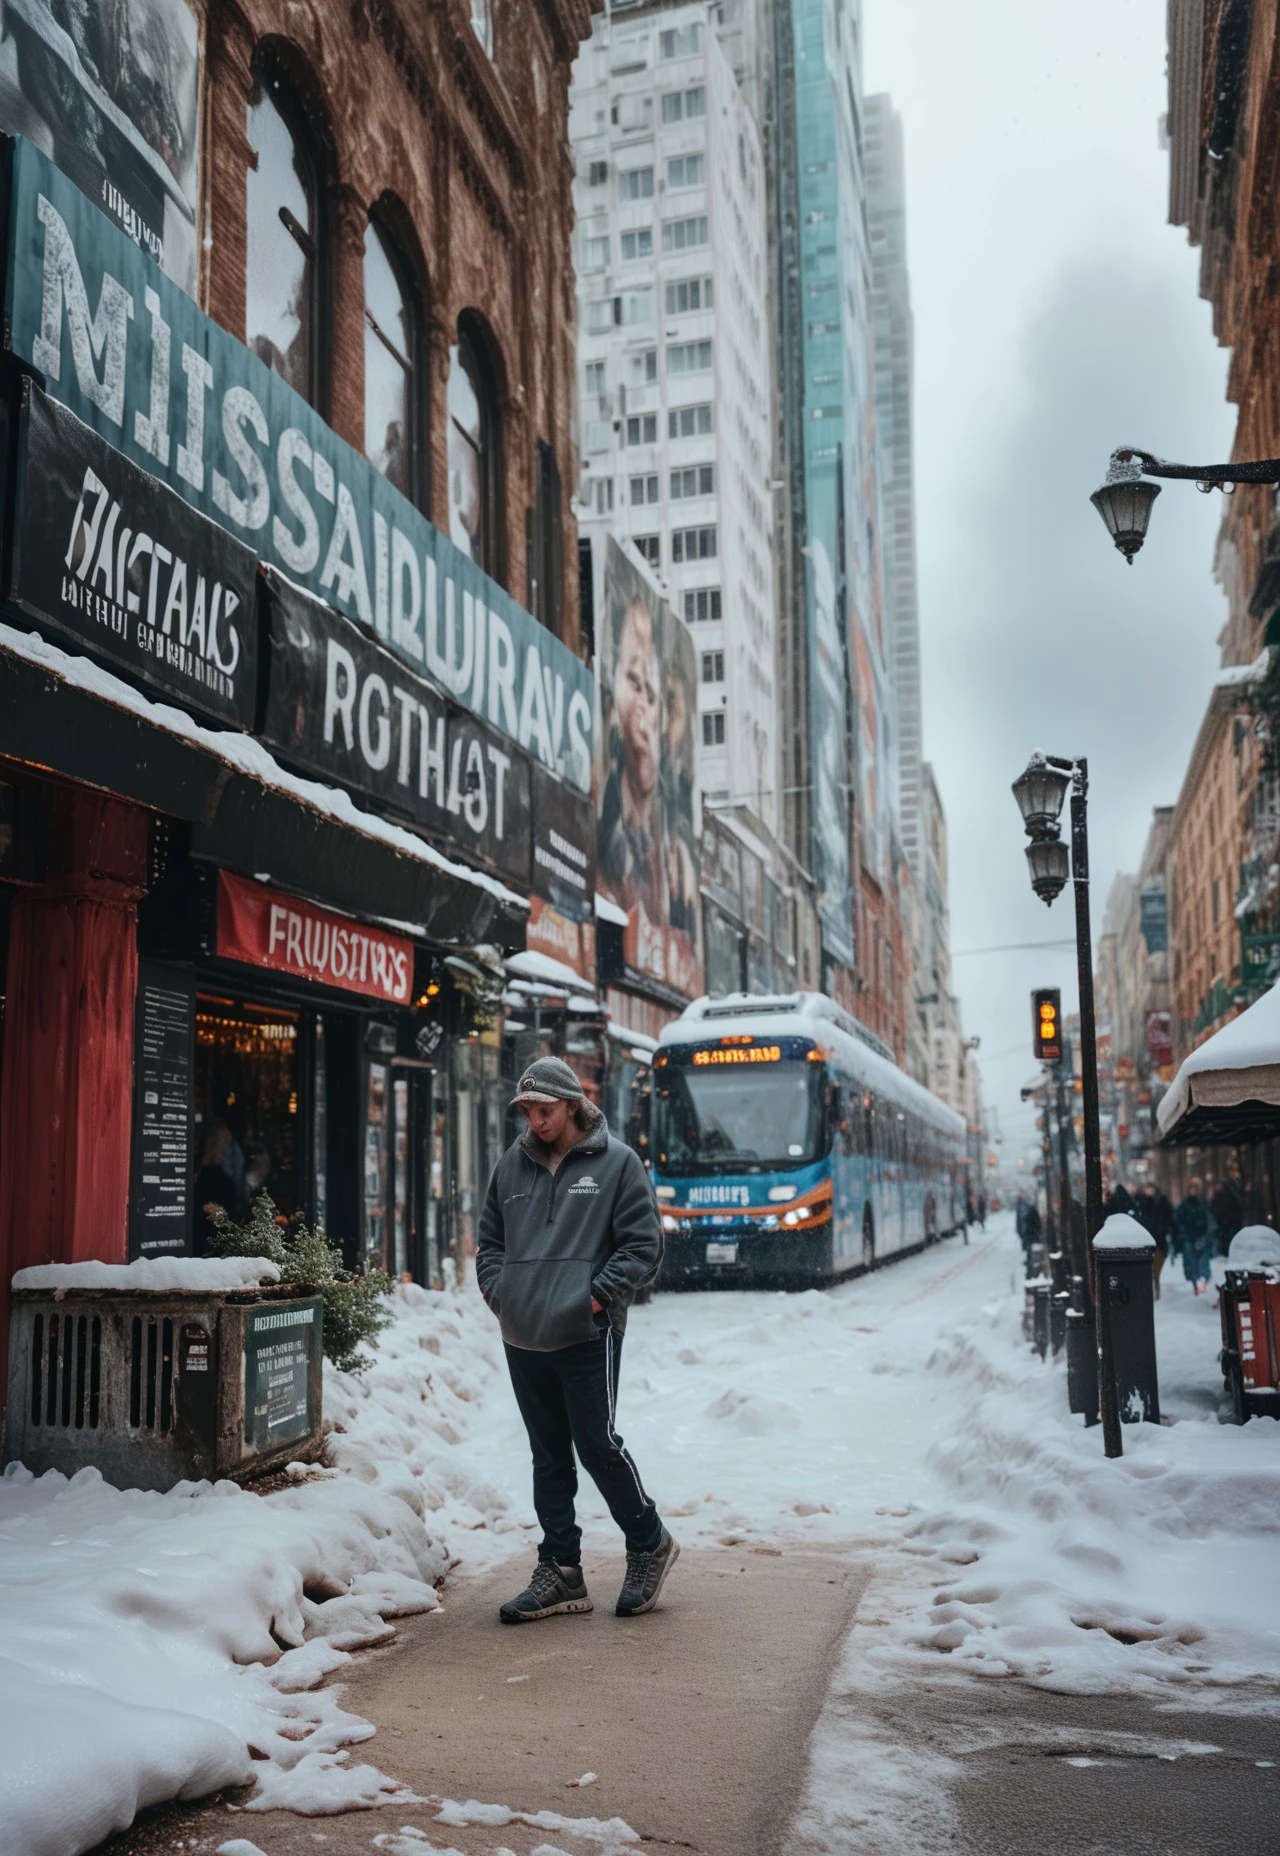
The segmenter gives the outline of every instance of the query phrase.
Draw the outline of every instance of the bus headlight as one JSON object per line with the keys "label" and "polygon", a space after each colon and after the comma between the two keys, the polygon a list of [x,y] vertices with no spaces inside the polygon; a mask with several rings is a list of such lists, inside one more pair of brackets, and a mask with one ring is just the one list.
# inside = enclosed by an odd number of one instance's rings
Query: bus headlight
{"label": "bus headlight", "polygon": [[661,1218],[661,1227],[664,1232],[671,1233],[679,1231],[681,1227],[680,1220],[664,1212]]}
{"label": "bus headlight", "polygon": [[801,1206],[782,1214],[782,1222],[785,1226],[793,1227],[806,1220],[811,1216],[810,1206]]}

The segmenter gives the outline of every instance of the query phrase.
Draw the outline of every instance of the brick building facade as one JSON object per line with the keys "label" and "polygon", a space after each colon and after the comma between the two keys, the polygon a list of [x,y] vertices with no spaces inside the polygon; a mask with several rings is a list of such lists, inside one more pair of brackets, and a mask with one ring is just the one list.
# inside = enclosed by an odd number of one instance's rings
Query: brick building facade
{"label": "brick building facade", "polygon": [[[375,231],[387,248],[408,309],[407,357],[416,371],[417,461],[411,496],[438,527],[450,532],[449,372],[461,329],[468,334],[490,396],[493,527],[486,563],[493,576],[580,653],[576,547],[539,540],[538,507],[556,504],[563,525],[576,475],[572,166],[567,137],[569,69],[590,23],[590,0],[539,0],[492,8],[491,51],[460,0],[409,8],[387,0],[356,0],[351,7],[206,0],[203,122],[205,241],[199,279],[201,306],[234,336],[250,343],[252,239],[247,180],[263,163],[251,140],[254,103],[267,84],[313,173],[317,366],[310,398],[336,432],[358,449],[366,449],[366,261]],[[540,546],[550,555],[552,587],[538,587]]]}
{"label": "brick building facade", "polygon": [[[447,1250],[465,1258],[484,1181],[502,1138],[504,1049],[483,1004],[503,975],[495,952],[524,949],[534,905],[591,919],[591,641],[581,635],[572,486],[577,482],[569,76],[591,0],[353,0],[351,5],[173,0],[148,41],[105,45],[102,10],[84,8],[62,35],[7,21],[0,62],[6,314],[0,392],[27,499],[6,479],[0,519],[24,544],[0,594],[0,1388],[10,1274],[29,1263],[189,1254],[207,1244],[209,1204],[243,1217],[255,1177],[286,1214],[324,1219],[346,1256],[438,1282]],[[551,883],[533,845],[569,845],[568,879]]]}
{"label": "brick building facade", "polygon": [[[1280,710],[1280,683],[1261,654],[1280,638],[1280,516],[1273,487],[1242,485],[1224,503],[1214,569],[1229,606],[1220,640],[1223,674],[1211,695],[1175,812],[1169,858],[1174,1035],[1178,1058],[1260,993],[1280,969],[1280,883],[1273,874],[1280,848],[1275,719]],[[1276,287],[1280,263],[1273,210],[1280,174],[1280,17],[1275,0],[1172,0],[1168,10],[1170,217],[1201,251],[1200,292],[1212,305],[1215,336],[1231,353],[1226,396],[1239,408],[1232,456],[1245,459],[1280,455],[1280,320]]]}

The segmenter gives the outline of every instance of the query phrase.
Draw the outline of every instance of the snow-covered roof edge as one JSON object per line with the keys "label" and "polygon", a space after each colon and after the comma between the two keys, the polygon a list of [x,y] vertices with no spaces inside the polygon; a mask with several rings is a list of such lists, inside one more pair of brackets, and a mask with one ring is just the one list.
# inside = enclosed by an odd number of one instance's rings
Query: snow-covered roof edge
{"label": "snow-covered roof edge", "polygon": [[414,833],[358,808],[347,792],[287,772],[258,740],[241,732],[210,730],[180,709],[147,697],[86,657],[70,654],[36,633],[23,633],[0,621],[0,650],[31,664],[103,702],[133,714],[150,725],[201,748],[235,770],[269,788],[285,794],[335,822],[491,895],[505,907],[528,913],[529,901],[486,873],[453,861]]}

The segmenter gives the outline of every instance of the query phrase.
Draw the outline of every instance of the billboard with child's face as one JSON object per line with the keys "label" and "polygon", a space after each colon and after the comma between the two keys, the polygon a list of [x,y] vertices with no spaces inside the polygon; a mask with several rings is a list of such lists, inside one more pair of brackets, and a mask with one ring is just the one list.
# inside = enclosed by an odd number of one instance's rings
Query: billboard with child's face
{"label": "billboard with child's face", "polygon": [[623,953],[628,971],[637,981],[650,980],[683,997],[695,997],[702,989],[700,905],[697,856],[695,728],[697,713],[696,653],[688,631],[616,542],[609,537],[604,560],[598,664],[601,710],[597,770],[597,885],[601,893],[627,914]]}

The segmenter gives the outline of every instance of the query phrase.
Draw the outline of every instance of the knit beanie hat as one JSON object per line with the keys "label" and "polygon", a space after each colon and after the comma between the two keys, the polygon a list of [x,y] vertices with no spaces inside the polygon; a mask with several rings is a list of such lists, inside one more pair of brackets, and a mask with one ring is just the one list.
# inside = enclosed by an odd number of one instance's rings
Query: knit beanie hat
{"label": "knit beanie hat", "polygon": [[578,1101],[584,1099],[584,1091],[578,1077],[568,1063],[551,1055],[536,1059],[519,1078],[515,1100],[517,1104],[529,1102]]}

